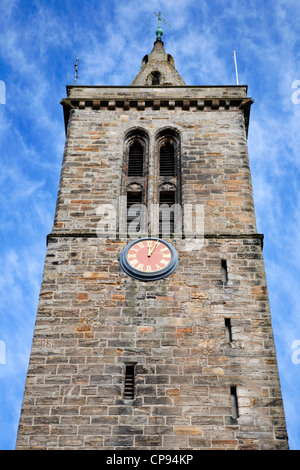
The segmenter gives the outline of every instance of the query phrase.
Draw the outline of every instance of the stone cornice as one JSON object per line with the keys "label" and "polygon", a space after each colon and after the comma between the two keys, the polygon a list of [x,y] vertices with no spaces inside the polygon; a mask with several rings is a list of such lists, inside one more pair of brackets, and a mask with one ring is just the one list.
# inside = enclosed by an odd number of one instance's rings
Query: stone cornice
{"label": "stone cornice", "polygon": [[235,111],[240,110],[244,111],[246,132],[248,132],[250,109],[253,102],[253,98],[237,97],[226,97],[222,98],[215,96],[209,96],[197,99],[193,96],[186,95],[185,97],[174,98],[174,96],[168,98],[167,96],[156,99],[152,97],[146,98],[137,96],[135,97],[108,97],[96,99],[89,97],[70,97],[62,99],[61,103],[64,109],[65,126],[67,130],[70,110],[75,109],[110,110],[110,111],[121,110],[127,111],[134,110],[142,111],[146,109],[160,110],[161,108],[165,108],[169,110],[175,110],[175,108],[180,108],[185,111],[193,110],[204,111],[232,110]]}

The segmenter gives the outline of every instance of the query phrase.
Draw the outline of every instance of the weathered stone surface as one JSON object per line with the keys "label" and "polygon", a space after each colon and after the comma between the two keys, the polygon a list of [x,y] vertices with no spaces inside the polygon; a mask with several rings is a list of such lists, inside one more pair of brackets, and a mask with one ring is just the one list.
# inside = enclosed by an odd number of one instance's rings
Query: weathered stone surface
{"label": "weathered stone surface", "polygon": [[[261,247],[250,237],[238,242],[238,250],[232,251],[232,239],[206,239],[202,250],[198,253],[180,252],[181,241],[173,241],[182,259],[175,274],[167,279],[146,284],[131,279],[121,271],[117,258],[126,243],[117,241],[118,251],[114,252],[115,240],[105,241],[96,238],[62,237],[49,242],[25,397],[34,400],[27,405],[24,401],[19,434],[19,447],[33,446],[36,435],[44,435],[45,448],[57,437],[56,448],[71,446],[83,448],[87,446],[101,448],[124,446],[163,446],[167,433],[177,436],[173,444],[188,445],[194,447],[242,448],[248,446],[249,434],[257,437],[256,448],[270,447],[270,437],[275,432],[279,439],[272,444],[282,446],[286,435],[281,397],[270,322],[265,319],[269,317],[269,310],[265,300],[262,305],[266,287]],[[129,402],[123,398],[124,363],[133,361],[138,363],[136,370],[136,398]],[[229,439],[222,438],[231,415],[230,386],[233,382],[237,386],[240,416]],[[110,283],[106,285],[106,279],[96,277],[86,286],[87,273],[96,271],[99,260],[107,265]],[[70,255],[67,270],[64,264],[52,264],[68,254],[75,253],[81,258],[80,270],[72,270]],[[77,295],[67,298],[75,287],[81,293],[93,294],[93,299],[87,308],[80,306]],[[43,295],[56,278],[57,282],[54,297],[65,298],[65,302],[51,302]],[[225,284],[216,282],[222,277],[220,259],[226,255],[230,280]],[[226,342],[224,318],[231,317],[233,342]],[[152,437],[154,418],[163,419],[156,428],[159,437]],[[255,262],[256,269],[249,274],[247,269],[254,255],[258,255]],[[62,438],[59,424],[54,420],[58,415],[65,424]],[[186,295],[183,301],[172,300],[182,289]],[[206,437],[216,425],[213,442]],[[45,337],[43,326],[49,322],[51,329]],[[217,264],[206,264],[206,260],[218,260]],[[199,303],[206,302],[198,315]],[[167,338],[172,338],[172,343],[166,345]],[[97,442],[92,439],[96,433],[99,438]],[[238,288],[231,289],[238,279]],[[66,419],[74,425],[69,428]],[[41,406],[42,397],[47,401]],[[51,398],[59,401],[52,404]],[[89,420],[80,422],[78,418]],[[56,385],[49,385],[54,380]]]}

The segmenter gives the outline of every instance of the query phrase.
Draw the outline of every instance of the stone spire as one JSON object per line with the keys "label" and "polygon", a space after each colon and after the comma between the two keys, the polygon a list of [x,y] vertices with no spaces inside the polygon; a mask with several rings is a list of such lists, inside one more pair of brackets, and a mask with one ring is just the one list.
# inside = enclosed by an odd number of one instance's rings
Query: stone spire
{"label": "stone spire", "polygon": [[154,44],[154,46],[150,54],[144,57],[141,64],[141,69],[131,84],[131,86],[152,86],[156,85],[169,86],[185,86],[185,83],[175,68],[175,62],[172,56],[166,53],[164,48],[164,44],[161,38],[162,33],[158,30],[156,32],[157,39]]}

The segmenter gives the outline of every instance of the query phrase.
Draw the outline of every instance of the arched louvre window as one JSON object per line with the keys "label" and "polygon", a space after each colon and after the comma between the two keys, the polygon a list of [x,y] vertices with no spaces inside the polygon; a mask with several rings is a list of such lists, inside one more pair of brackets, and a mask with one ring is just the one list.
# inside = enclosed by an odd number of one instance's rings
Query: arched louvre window
{"label": "arched louvre window", "polygon": [[180,234],[182,230],[181,192],[181,140],[179,131],[174,128],[162,128],[156,135],[156,169],[157,187],[156,200],[159,205],[159,216],[157,213],[158,231],[160,236],[173,238],[176,234]]}
{"label": "arched louvre window", "polygon": [[138,177],[143,176],[144,158],[144,152],[142,144],[137,140],[130,145],[129,151],[128,170],[128,175],[129,177],[136,176]]}
{"label": "arched louvre window", "polygon": [[149,136],[146,130],[142,128],[136,127],[128,130],[124,135],[122,173],[120,196],[119,235],[129,237],[129,232],[135,236],[142,236],[147,227],[146,221],[147,211],[143,208],[147,207],[147,187],[149,151]]}
{"label": "arched louvre window", "polygon": [[160,176],[175,176],[175,157],[174,146],[171,142],[167,142],[160,147]]}

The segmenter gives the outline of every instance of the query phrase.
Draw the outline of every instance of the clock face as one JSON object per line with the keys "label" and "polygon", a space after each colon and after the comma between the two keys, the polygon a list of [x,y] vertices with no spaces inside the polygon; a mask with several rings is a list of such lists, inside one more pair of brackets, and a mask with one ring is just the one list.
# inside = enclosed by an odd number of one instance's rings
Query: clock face
{"label": "clock face", "polygon": [[122,252],[119,260],[123,270],[132,277],[140,280],[147,281],[155,280],[167,277],[174,271],[178,264],[179,259],[176,251],[170,244],[163,240],[156,238],[143,238],[135,241],[129,244]]}
{"label": "clock face", "polygon": [[148,239],[136,243],[128,250],[127,255],[127,259],[129,264],[134,268],[139,271],[147,273],[155,272],[160,271],[168,266],[171,260],[172,254],[170,248],[160,241],[158,240]]}

